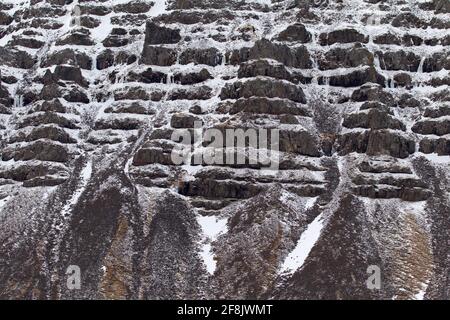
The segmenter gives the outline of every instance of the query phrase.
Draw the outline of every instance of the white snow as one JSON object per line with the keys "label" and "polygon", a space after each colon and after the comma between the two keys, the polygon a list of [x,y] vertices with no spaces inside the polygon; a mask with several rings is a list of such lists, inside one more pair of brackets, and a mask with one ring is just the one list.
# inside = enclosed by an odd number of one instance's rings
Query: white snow
{"label": "white snow", "polygon": [[66,204],[62,210],[62,215],[64,215],[70,212],[71,207],[76,204],[81,196],[85,190],[90,178],[91,178],[92,172],[92,163],[90,160],[86,165],[81,172],[80,177],[81,178],[78,189],[75,192],[70,199]]}
{"label": "white snow", "polygon": [[197,221],[200,225],[204,234],[211,239],[215,240],[220,233],[225,233],[227,230],[227,221],[226,217],[221,219],[213,216],[198,216]]}
{"label": "white snow", "polygon": [[208,272],[211,274],[213,274],[216,268],[216,263],[212,249],[211,243],[215,241],[219,235],[223,234],[227,232],[227,218],[220,218],[213,216],[202,216],[198,215],[197,220],[202,230],[202,245],[200,254]]}
{"label": "white snow", "polygon": [[113,27],[112,23],[111,22],[111,18],[113,15],[113,13],[110,13],[110,14],[103,16],[99,18],[101,22],[99,26],[95,28],[91,31],[92,38],[98,43],[104,40],[110,33]]}
{"label": "white snow", "polygon": [[213,274],[216,268],[216,261],[214,260],[214,256],[212,252],[212,248],[210,243],[207,243],[202,246],[200,253],[202,259],[205,265],[208,272],[208,273]]}
{"label": "white snow", "polygon": [[308,225],[306,230],[302,234],[295,248],[288,256],[285,260],[279,272],[281,274],[292,274],[298,269],[302,267],[305,261],[313,247],[319,238],[324,225],[323,222],[323,213],[321,213]]}
{"label": "white snow", "polygon": [[102,272],[103,275],[105,275],[107,271],[107,267],[104,265],[103,264],[101,268],[100,268]]}
{"label": "white snow", "polygon": [[124,170],[125,174],[129,177],[129,170],[131,165],[133,161],[133,157],[130,157],[127,161],[125,165]]}
{"label": "white snow", "polygon": [[273,2],[270,0],[247,0],[247,2],[251,3],[253,3],[251,2],[260,4],[265,5],[269,5]]}
{"label": "white snow", "polygon": [[166,0],[154,0],[155,4],[150,10],[149,14],[151,15],[149,16],[157,16],[163,14],[167,11],[167,5]]}
{"label": "white snow", "polygon": [[450,156],[440,156],[436,153],[426,154],[420,154],[422,155],[430,161],[436,163],[446,164],[450,165]]}
{"label": "white snow", "polygon": [[10,196],[8,196],[2,199],[0,199],[0,210],[3,208],[10,198]]}
{"label": "white snow", "polygon": [[415,300],[424,300],[424,298],[428,285],[428,283],[424,283],[423,285],[422,283],[422,287],[421,289],[414,297]]}

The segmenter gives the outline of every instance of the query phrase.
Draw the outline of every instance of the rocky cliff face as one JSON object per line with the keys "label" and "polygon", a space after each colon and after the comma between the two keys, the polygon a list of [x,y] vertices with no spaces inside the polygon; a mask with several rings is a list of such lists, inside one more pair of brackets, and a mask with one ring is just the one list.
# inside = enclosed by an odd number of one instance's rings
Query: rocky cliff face
{"label": "rocky cliff face", "polygon": [[[225,298],[248,299],[450,299],[450,91],[450,2],[445,0],[261,0],[257,1],[211,0],[1,0],[0,5],[0,299],[174,299]],[[169,156],[178,143],[170,138],[174,129],[191,129],[200,120],[204,128],[279,128],[280,170],[269,175],[257,165],[174,165]],[[67,267],[80,266],[82,288],[73,291],[67,287]],[[373,289],[367,286],[369,265],[380,269],[381,287]]]}

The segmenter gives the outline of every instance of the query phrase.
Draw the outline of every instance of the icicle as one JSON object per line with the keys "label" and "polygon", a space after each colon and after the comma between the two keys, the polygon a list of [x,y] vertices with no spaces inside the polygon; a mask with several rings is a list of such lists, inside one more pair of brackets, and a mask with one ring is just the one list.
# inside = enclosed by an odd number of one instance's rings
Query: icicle
{"label": "icicle", "polygon": [[324,77],[323,80],[325,88],[325,97],[328,99],[330,88],[330,77]]}
{"label": "icicle", "polygon": [[376,55],[374,55],[374,64],[377,69],[381,70],[381,67],[379,57]]}
{"label": "icicle", "polygon": [[390,84],[390,88],[393,89],[395,88],[395,81],[393,77],[391,77]]}
{"label": "icicle", "polygon": [[169,84],[173,84],[173,73],[168,73],[167,75],[166,84],[171,85]]}
{"label": "icicle", "polygon": [[226,55],[227,57],[226,52],[226,50],[224,50],[222,54],[222,61],[221,65],[224,66],[225,66],[227,61],[226,60]]}
{"label": "icicle", "polygon": [[422,74],[423,72],[423,68],[426,57],[424,55],[421,60],[418,67],[417,73]]}
{"label": "icicle", "polygon": [[14,99],[14,106],[15,108],[19,108],[23,107],[23,95],[16,95]]}
{"label": "icicle", "polygon": [[[97,66],[97,57],[95,54],[92,60],[92,65],[91,70],[93,70],[91,71],[96,70]],[[76,58],[76,55],[75,56]]]}
{"label": "icicle", "polygon": [[315,33],[314,32],[310,35],[312,35],[311,39],[313,44],[315,45],[317,40],[316,39],[317,37]]}
{"label": "icicle", "polygon": [[317,59],[314,55],[312,58],[313,69],[316,70],[318,70],[319,69]]}

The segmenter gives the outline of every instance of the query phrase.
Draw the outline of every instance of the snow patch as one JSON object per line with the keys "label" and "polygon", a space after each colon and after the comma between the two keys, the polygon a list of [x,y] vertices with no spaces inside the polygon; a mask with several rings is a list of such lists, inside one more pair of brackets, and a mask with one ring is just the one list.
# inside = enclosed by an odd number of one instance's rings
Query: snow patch
{"label": "snow patch", "polygon": [[216,263],[212,249],[211,243],[215,241],[218,237],[218,236],[227,232],[227,218],[220,218],[213,216],[204,216],[198,215],[197,220],[202,230],[202,245],[201,249],[200,254],[208,272],[211,274],[213,274],[216,268]]}
{"label": "snow patch", "polygon": [[8,196],[2,199],[0,199],[0,210],[3,208],[11,197],[12,196]]}
{"label": "snow patch", "polygon": [[297,270],[302,267],[305,261],[313,247],[319,238],[324,225],[323,222],[323,213],[321,213],[308,225],[306,230],[302,234],[295,248],[288,256],[285,260],[281,268],[279,273],[284,274],[292,274]]}
{"label": "snow patch", "polygon": [[153,7],[150,10],[149,15],[152,16],[158,16],[164,14],[166,11],[167,13],[167,4],[166,0],[155,0],[154,3],[155,3]]}
{"label": "snow patch", "polygon": [[429,154],[421,154],[430,161],[436,163],[449,164],[450,166],[450,156],[440,156],[436,153],[433,153]]}
{"label": "snow patch", "polygon": [[76,191],[72,196],[68,202],[66,204],[62,210],[62,215],[65,215],[69,213],[72,206],[76,204],[81,196],[85,190],[91,177],[92,173],[92,161],[89,161],[86,165],[81,172],[80,177],[81,178],[78,189]]}
{"label": "snow patch", "polygon": [[426,291],[428,287],[428,283],[424,283],[423,285],[422,283],[422,287],[420,291],[416,294],[415,293],[414,299],[417,300],[424,300],[424,298]]}

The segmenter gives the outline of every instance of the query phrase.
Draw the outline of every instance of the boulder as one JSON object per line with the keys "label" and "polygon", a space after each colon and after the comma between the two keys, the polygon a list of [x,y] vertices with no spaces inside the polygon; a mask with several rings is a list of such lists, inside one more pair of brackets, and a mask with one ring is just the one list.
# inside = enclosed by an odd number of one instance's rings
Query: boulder
{"label": "boulder", "polygon": [[396,35],[392,33],[388,32],[389,33],[382,34],[374,37],[373,42],[377,44],[390,45],[401,45],[402,43],[402,39]]}
{"label": "boulder", "polygon": [[59,65],[55,67],[54,75],[55,77],[60,80],[68,81],[72,81],[78,84],[83,87],[88,87],[89,83],[87,81],[83,76],[79,67],[68,66],[64,65]]}
{"label": "boulder", "polygon": [[122,3],[118,4],[113,7],[114,12],[128,13],[133,14],[139,14],[148,12],[154,5],[154,2],[150,2],[135,0],[126,3]]}
{"label": "boulder", "polygon": [[207,69],[204,68],[197,72],[194,72],[186,73],[180,72],[175,74],[173,78],[175,83],[178,83],[184,85],[190,85],[200,83],[210,79],[213,79],[213,77]]}
{"label": "boulder", "polygon": [[177,114],[172,115],[171,120],[171,127],[174,128],[194,128],[194,122],[198,120],[201,124],[201,120],[200,118],[190,114],[177,113]]}
{"label": "boulder", "polygon": [[114,65],[114,59],[115,61],[114,53],[112,50],[108,49],[103,51],[97,56],[96,61],[96,67],[98,70],[102,70],[110,67]]}
{"label": "boulder", "polygon": [[450,55],[448,51],[446,52],[437,52],[432,55],[432,56],[425,59],[423,65],[423,72],[432,72],[439,71],[443,69],[450,70]]}
{"label": "boulder", "polygon": [[284,99],[270,99],[263,97],[251,97],[247,99],[238,99],[232,106],[229,112],[231,114],[235,114],[241,112],[245,112],[255,114],[266,114],[281,115],[283,114],[299,116],[311,116],[311,112],[304,107],[292,101]]}
{"label": "boulder", "polygon": [[278,34],[278,35],[275,39],[279,41],[297,42],[304,43],[310,42],[312,38],[311,34],[306,28],[303,24],[297,23],[294,24],[289,26],[284,30]]}
{"label": "boulder", "polygon": [[145,39],[144,43],[147,45],[164,44],[173,44],[178,43],[181,39],[180,30],[176,29],[172,29],[160,26],[149,20],[146,24],[145,35]]}
{"label": "boulder", "polygon": [[108,107],[103,111],[106,113],[123,113],[142,114],[147,114],[145,115],[155,114],[155,111],[151,108],[149,108],[146,104],[142,104],[139,102],[133,102],[129,104],[126,104],[122,103],[111,105],[113,106]]}
{"label": "boulder", "polygon": [[136,130],[143,126],[142,120],[130,117],[119,117],[115,118],[102,118],[96,121],[94,125],[94,130],[105,130],[109,129],[116,130]]}
{"label": "boulder", "polygon": [[427,22],[418,17],[411,12],[406,12],[398,14],[394,19],[393,19],[391,23],[394,27],[407,28],[426,28],[427,26]]}
{"label": "boulder", "polygon": [[395,105],[395,101],[392,95],[388,92],[384,91],[381,85],[369,83],[369,84],[364,85],[357,89],[352,93],[351,100],[356,102],[371,101],[378,101],[385,104],[390,107]]}
{"label": "boulder", "polygon": [[401,135],[388,130],[372,130],[374,131],[355,132],[351,132],[338,136],[338,150],[340,154],[347,154],[353,152],[362,153],[366,153],[369,155],[388,155],[399,158],[405,158],[415,152],[415,145],[414,140],[406,138]]}
{"label": "boulder", "polygon": [[86,93],[82,90],[77,87],[73,87],[68,91],[67,91],[63,94],[63,98],[67,101],[70,102],[89,103],[90,101]]}
{"label": "boulder", "polygon": [[167,99],[170,100],[207,100],[211,98],[212,96],[212,90],[210,87],[203,85],[204,86],[197,87],[193,87],[188,89],[186,88],[178,88],[174,89],[170,92],[169,93]]}
{"label": "boulder", "polygon": [[[70,175],[66,174],[62,176],[49,175],[51,176],[42,176],[27,180],[23,182],[23,187],[28,188],[33,187],[52,186],[56,186],[61,184],[67,181],[69,176]],[[62,172],[58,172],[59,175]]]}
{"label": "boulder", "polygon": [[140,62],[144,64],[150,65],[165,66],[169,66],[175,64],[177,59],[177,51],[174,49],[159,46],[155,46],[145,45],[143,51],[142,56]]}
{"label": "boulder", "polygon": [[61,91],[57,83],[50,83],[44,85],[39,95],[39,98],[43,100],[51,100],[62,97],[61,96]]}
{"label": "boulder", "polygon": [[11,67],[25,69],[29,69],[33,67],[36,62],[36,60],[29,54],[27,52],[11,48],[6,48],[2,46],[0,49],[0,64]]}
{"label": "boulder", "polygon": [[[293,67],[297,68],[308,69],[312,67],[312,62],[308,51],[305,46],[301,46],[292,48],[284,44],[279,44],[273,43],[266,39],[262,39],[255,42],[254,46],[248,50],[248,55],[247,59],[245,59],[247,55],[244,48],[244,53],[239,53],[239,55],[244,54],[244,61],[251,59],[259,59],[263,58],[272,59],[276,60],[284,64],[289,67]],[[230,57],[230,61],[235,58]]]}
{"label": "boulder", "polygon": [[12,23],[14,19],[8,13],[1,11],[0,12],[0,25],[8,25]]}
{"label": "boulder", "polygon": [[337,30],[325,33],[320,34],[319,39],[319,43],[324,46],[325,45],[331,45],[337,43],[351,43],[353,42],[368,43],[368,37],[354,29],[349,28],[345,29]]}
{"label": "boulder", "polygon": [[253,60],[240,65],[238,72],[238,78],[247,78],[259,76],[266,76],[278,79],[284,79],[293,82],[293,77],[283,64],[279,63],[274,63],[270,61],[266,60]]}
{"label": "boulder", "polygon": [[6,107],[11,107],[13,100],[10,96],[9,91],[4,87],[0,84],[0,103],[4,105]]}
{"label": "boulder", "polygon": [[64,129],[51,125],[40,126],[32,129],[32,131],[27,135],[23,135],[19,134],[14,136],[10,139],[10,143],[20,142],[25,141],[29,142],[41,139],[46,139],[56,141],[63,143],[76,143],[77,141],[68,134]]}
{"label": "boulder", "polygon": [[2,153],[2,160],[7,161],[13,159],[16,161],[25,161],[34,159],[43,161],[66,162],[69,160],[69,155],[66,148],[64,146],[46,141],[41,141],[39,140],[32,143],[27,144],[17,148],[17,147],[10,149],[4,149]]}
{"label": "boulder", "polygon": [[377,199],[388,199],[397,198],[401,199],[405,201],[423,201],[428,199],[432,195],[431,191],[426,189],[420,188],[415,188],[383,187],[379,187],[375,185],[360,185],[362,186],[353,187],[352,189],[354,193],[361,196],[366,197]]}
{"label": "boulder", "polygon": [[172,158],[172,153],[174,145],[173,141],[165,141],[163,142],[155,140],[146,144],[141,148],[137,151],[133,158],[133,166],[142,166],[150,164],[174,165]]}
{"label": "boulder", "polygon": [[376,54],[379,58],[381,68],[385,70],[400,70],[412,72],[417,72],[421,59],[420,57],[412,52],[406,52],[403,50],[398,51],[378,52]]}
{"label": "boulder", "polygon": [[406,131],[405,125],[401,121],[397,119],[385,112],[377,108],[371,108],[368,112],[364,112],[352,113],[346,116],[343,122],[343,126],[349,128],[357,128],[380,129],[390,129]]}
{"label": "boulder", "polygon": [[384,76],[380,75],[373,66],[371,66],[358,70],[356,70],[346,74],[334,75],[327,78],[321,76],[318,80],[320,84],[325,84],[327,83],[332,86],[351,87],[356,87],[361,86],[366,83],[370,83],[385,84],[385,80]]}
{"label": "boulder", "polygon": [[394,157],[401,158],[406,158],[411,154],[415,152],[415,144],[414,140],[405,137],[401,135],[388,130],[375,130],[370,132],[368,140],[367,149],[366,153],[369,155],[375,155],[386,154]]}
{"label": "boulder", "polygon": [[227,64],[234,65],[239,65],[249,60],[250,50],[250,48],[246,47],[244,47],[240,49],[234,49],[226,52],[225,55],[225,60]]}
{"label": "boulder", "polygon": [[317,138],[307,131],[298,131],[284,130],[280,130],[279,135],[279,149],[280,151],[293,153],[315,157],[319,157],[321,155],[320,148],[320,144]]}
{"label": "boulder", "polygon": [[429,26],[430,27],[436,29],[450,29],[450,21],[447,19],[442,19],[438,17],[433,17],[428,24]]}
{"label": "boulder", "polygon": [[104,16],[112,12],[112,8],[110,6],[98,5],[84,4],[86,5],[81,5],[79,6],[81,15],[89,15],[100,16]]}
{"label": "boulder", "polygon": [[79,128],[74,121],[53,112],[45,112],[26,117],[18,124],[18,128],[23,128],[29,126],[38,126],[44,124],[55,124],[65,128],[74,129],[79,129]]}
{"label": "boulder", "polygon": [[407,47],[412,46],[418,46],[422,45],[423,41],[424,40],[420,37],[415,35],[405,34],[402,38],[402,44]]}
{"label": "boulder", "polygon": [[103,46],[108,48],[109,47],[120,47],[125,46],[129,43],[129,39],[126,37],[115,35],[110,35],[102,41]]}
{"label": "boulder", "polygon": [[367,49],[359,45],[355,45],[355,46],[349,49],[345,48],[334,48],[330,50],[318,59],[319,70],[327,70],[339,68],[352,68],[364,65],[368,66],[374,64],[374,58],[372,53]]}
{"label": "boulder", "polygon": [[115,57],[115,64],[125,64],[129,65],[137,61],[137,57],[136,55],[125,50],[124,51],[120,51],[116,52]]}
{"label": "boulder", "polygon": [[189,64],[189,63],[209,65],[210,66],[216,66],[222,63],[223,57],[219,50],[215,48],[190,48],[182,52],[180,56],[179,63],[183,65]]}
{"label": "boulder", "polygon": [[32,112],[49,112],[64,113],[66,112],[66,108],[61,103],[59,99],[55,99],[50,101],[45,101],[40,104],[39,104],[32,109]]}
{"label": "boulder", "polygon": [[35,18],[31,20],[30,26],[33,28],[49,29],[54,30],[62,28],[64,24],[54,19],[44,18]]}
{"label": "boulder", "polygon": [[226,84],[219,95],[222,100],[229,99],[249,98],[254,96],[258,97],[279,98],[285,98],[297,102],[306,103],[306,99],[305,95],[300,87],[281,80],[275,80],[264,78],[255,78],[244,82],[240,81],[230,84]]}
{"label": "boulder", "polygon": [[384,103],[376,101],[367,101],[363,103],[359,109],[361,111],[371,109],[376,109],[378,110],[389,114],[393,114],[393,113],[388,106],[387,107]]}
{"label": "boulder", "polygon": [[402,73],[397,73],[394,77],[394,83],[395,87],[404,87],[408,89],[412,89],[413,85],[411,76],[407,73]]}
{"label": "boulder", "polygon": [[96,43],[91,39],[89,30],[87,29],[78,29],[74,31],[73,31],[68,35],[57,41],[56,44],[57,46],[70,45],[88,46],[92,46]]}
{"label": "boulder", "polygon": [[68,48],[49,54],[41,64],[41,68],[49,67],[55,65],[70,65],[75,67],[79,67],[83,69],[90,70],[92,69],[92,59],[87,54],[73,49]]}
{"label": "boulder", "polygon": [[28,48],[35,49],[39,49],[44,46],[45,43],[44,42],[33,38],[23,37],[14,37],[12,41],[9,42],[9,45],[14,46],[22,46]]}
{"label": "boulder", "polygon": [[234,19],[235,15],[231,11],[227,10],[220,10],[220,11],[208,9],[203,11],[194,10],[190,11],[182,10],[175,10],[159,16],[155,17],[154,20],[155,22],[163,24],[182,24],[191,25],[199,23],[208,24],[218,22],[227,22]]}
{"label": "boulder", "polygon": [[443,105],[436,108],[429,108],[425,109],[424,113],[424,117],[435,118],[450,116],[450,105]]}
{"label": "boulder", "polygon": [[140,73],[136,73],[132,71],[127,75],[127,81],[133,82],[152,83],[165,83],[167,80],[167,75],[161,72],[157,71],[153,71],[152,68],[147,68],[146,70]]}
{"label": "boulder", "polygon": [[118,89],[114,92],[114,98],[116,101],[123,100],[145,100],[160,101],[165,94],[165,91],[156,90],[152,91],[139,87],[126,87]]}
{"label": "boulder", "polygon": [[443,138],[435,139],[429,138],[425,138],[420,141],[419,147],[419,151],[427,154],[432,153],[436,153],[440,156],[450,155],[450,139]]}
{"label": "boulder", "polygon": [[434,5],[435,13],[438,14],[440,13],[445,14],[449,14],[450,12],[450,4],[448,1],[436,0],[432,0],[432,1]]}
{"label": "boulder", "polygon": [[[80,26],[90,29],[96,28],[96,27],[100,26],[101,22],[100,20],[91,16],[81,16],[79,22],[80,22]],[[72,24],[75,24],[75,22],[76,21],[72,20]]]}
{"label": "boulder", "polygon": [[179,193],[186,196],[199,196],[210,199],[222,199],[227,198],[244,199],[253,197],[263,190],[260,186],[251,183],[239,182],[230,180],[226,181],[219,181],[212,179],[197,179],[193,181],[184,181],[180,183],[178,190]]}
{"label": "boulder", "polygon": [[11,169],[3,171],[0,171],[0,178],[13,180],[18,181],[25,181],[44,176],[49,175],[55,176],[57,175],[64,176],[68,176],[68,171],[66,167],[62,165],[58,164],[38,163],[22,163],[18,164]]}
{"label": "boulder", "polygon": [[450,133],[450,119],[445,119],[441,120],[438,119],[434,120],[422,120],[417,122],[413,125],[411,129],[413,132],[425,135],[436,135],[440,136],[445,135]]}

